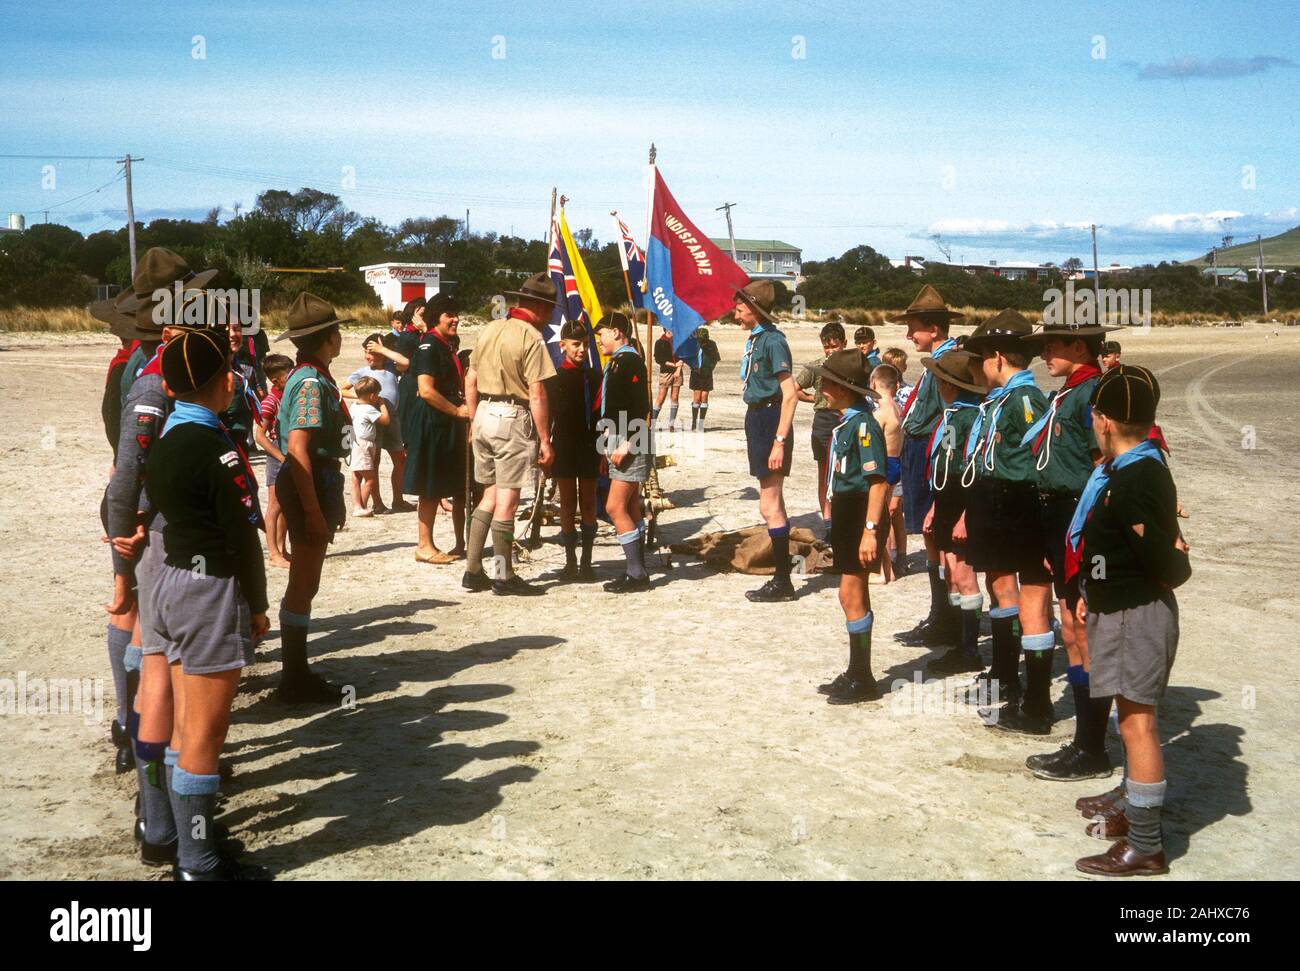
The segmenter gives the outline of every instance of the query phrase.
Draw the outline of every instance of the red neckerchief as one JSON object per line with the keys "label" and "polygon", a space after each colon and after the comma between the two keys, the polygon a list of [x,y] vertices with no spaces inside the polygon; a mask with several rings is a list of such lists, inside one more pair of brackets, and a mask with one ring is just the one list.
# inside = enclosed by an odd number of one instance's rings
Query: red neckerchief
{"label": "red neckerchief", "polygon": [[515,319],[520,320],[539,330],[543,328],[544,322],[536,318],[529,312],[517,307],[512,307],[507,314],[507,319]]}
{"label": "red neckerchief", "polygon": [[561,368],[567,370],[578,370],[579,366],[566,357],[561,364]]}
{"label": "red neckerchief", "polygon": [[111,360],[109,364],[105,380],[106,387],[113,371],[118,367],[125,364],[128,359],[138,346],[138,341],[133,340],[127,347],[120,347]]}
{"label": "red neckerchief", "polygon": [[323,363],[308,353],[299,352],[296,365],[290,372],[290,377],[299,370],[307,366],[314,368],[324,378],[326,383],[334,393],[339,403],[346,424],[351,424],[350,412],[337,385],[330,372],[328,365]]}
{"label": "red neckerchief", "polygon": [[1148,438],[1156,443],[1159,448],[1168,455],[1172,453],[1163,435],[1162,431],[1158,425],[1153,424],[1148,434]]}
{"label": "red neckerchief", "polygon": [[139,377],[149,374],[152,374],[161,376],[161,352],[164,345],[160,344],[151,358],[140,372]]}
{"label": "red neckerchief", "polygon": [[[1055,400],[1059,401],[1064,394],[1090,379],[1101,375],[1101,369],[1094,363],[1085,363],[1076,368],[1067,378],[1062,388],[1058,393]],[[1045,438],[1051,431],[1051,427],[1054,422],[1048,422],[1031,446],[1031,452],[1036,454]]]}
{"label": "red neckerchief", "polygon": [[428,332],[446,347],[452,358],[456,366],[458,377],[463,384],[463,367],[459,357],[455,350],[451,347],[450,342],[435,328]]}

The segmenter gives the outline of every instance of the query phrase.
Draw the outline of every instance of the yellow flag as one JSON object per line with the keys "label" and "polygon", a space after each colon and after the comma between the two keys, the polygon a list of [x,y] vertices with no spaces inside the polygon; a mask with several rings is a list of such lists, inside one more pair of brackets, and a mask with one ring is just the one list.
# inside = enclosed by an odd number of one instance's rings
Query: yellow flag
{"label": "yellow flag", "polygon": [[563,209],[560,211],[560,228],[562,240],[567,253],[581,300],[593,327],[602,319],[603,313],[595,289],[567,223]]}

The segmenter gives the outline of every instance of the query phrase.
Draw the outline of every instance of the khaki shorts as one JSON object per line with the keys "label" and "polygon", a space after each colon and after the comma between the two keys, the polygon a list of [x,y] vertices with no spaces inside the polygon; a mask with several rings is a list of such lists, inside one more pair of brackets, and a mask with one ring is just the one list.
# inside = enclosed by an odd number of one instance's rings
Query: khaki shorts
{"label": "khaki shorts", "polygon": [[486,486],[496,485],[505,488],[520,489],[531,480],[531,472],[537,461],[539,445],[529,408],[511,402],[484,401],[476,409],[472,430],[472,441],[475,480]]}
{"label": "khaki shorts", "polygon": [[682,384],[682,371],[675,368],[672,372],[660,373],[659,383],[660,389],[670,389],[674,387],[680,387]]}

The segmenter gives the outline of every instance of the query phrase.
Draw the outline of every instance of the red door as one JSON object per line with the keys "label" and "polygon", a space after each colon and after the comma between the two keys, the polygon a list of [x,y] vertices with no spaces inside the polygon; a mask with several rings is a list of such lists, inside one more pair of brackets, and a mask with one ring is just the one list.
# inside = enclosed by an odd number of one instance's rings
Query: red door
{"label": "red door", "polygon": [[425,284],[422,282],[407,282],[403,281],[401,284],[401,300],[403,304],[425,295]]}

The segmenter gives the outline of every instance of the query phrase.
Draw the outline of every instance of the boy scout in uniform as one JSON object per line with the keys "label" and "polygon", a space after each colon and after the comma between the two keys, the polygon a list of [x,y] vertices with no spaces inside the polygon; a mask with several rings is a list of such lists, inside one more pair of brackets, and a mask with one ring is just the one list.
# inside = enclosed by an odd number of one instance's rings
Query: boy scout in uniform
{"label": "boy scout in uniform", "polygon": [[758,589],[746,592],[747,599],[756,602],[782,602],[795,600],[795,592],[790,579],[789,526],[783,495],[784,481],[791,469],[793,452],[789,442],[797,402],[796,387],[791,374],[791,354],[784,334],[775,327],[771,309],[775,301],[774,285],[769,281],[752,281],[735,292],[734,317],[749,334],[740,369],[746,413],[745,426],[750,474],[759,480],[760,508],[773,547],[774,577]]}
{"label": "boy scout in uniform", "polygon": [[276,478],[276,494],[292,549],[288,582],[279,610],[282,670],[276,696],[285,703],[337,703],[340,699],[340,690],[311,671],[306,657],[312,602],[317,592],[327,547],[346,520],[343,477],[339,462],[350,455],[352,440],[350,415],[328,366],[341,352],[342,340],[339,325],[351,319],[338,317],[334,308],[320,297],[304,292],[296,298],[287,315],[288,330],[274,338],[277,342],[288,340],[297,348],[296,365],[285,382],[278,416],[279,448],[286,458]]}
{"label": "boy scout in uniform", "polygon": [[656,422],[666,397],[671,396],[669,430],[675,433],[679,406],[679,401],[685,362],[675,355],[672,333],[665,327],[654,345],[654,357],[659,369],[659,385],[656,400],[651,414],[652,420]]}
{"label": "boy scout in uniform", "polygon": [[689,386],[692,393],[692,419],[691,430],[704,431],[710,396],[714,385],[714,371],[721,358],[717,343],[711,339],[707,327],[699,327],[696,332],[698,349],[695,361],[691,367]]}
{"label": "boy scout in uniform", "polygon": [[[921,533],[932,502],[926,474],[930,437],[941,418],[942,404],[934,379],[925,372],[913,388],[901,411],[904,436],[901,464],[905,529],[909,533]],[[956,347],[956,341],[948,335],[951,324],[964,315],[948,309],[939,293],[927,283],[902,315],[887,320],[907,325],[907,336],[919,352],[939,358]],[[961,621],[959,612],[951,607],[938,553],[931,536],[924,534],[931,598],[929,615],[909,631],[896,635],[896,639],[911,645],[938,646],[955,644],[960,637]]]}
{"label": "boy scout in uniform", "polygon": [[1074,739],[1055,753],[1028,757],[1026,765],[1038,778],[1068,780],[1110,776],[1111,766],[1104,746],[1109,700],[1092,702],[1089,695],[1089,662],[1085,629],[1073,619],[1079,598],[1078,575],[1066,576],[1065,554],[1068,529],[1080,496],[1099,457],[1093,432],[1091,397],[1101,374],[1097,359],[1107,327],[1054,324],[1046,324],[1035,336],[1051,376],[1065,379],[1063,386],[1052,393],[1047,414],[1027,431],[1023,446],[1034,454],[1044,537],[1060,614],[1061,632],[1068,658],[1067,676],[1076,712]]}
{"label": "boy scout in uniform", "polygon": [[[984,375],[991,389],[970,433],[966,453],[974,472],[967,496],[966,523],[971,567],[988,575],[989,586],[999,605],[990,611],[993,639],[993,666],[977,683],[988,689],[994,681],[1006,706],[990,723],[997,728],[1031,734],[1049,735],[1053,716],[1049,690],[1055,640],[1050,625],[1051,576],[1046,564],[1033,455],[1021,445],[1025,434],[1047,411],[1046,400],[1028,368],[1033,348],[1031,322],[1013,310],[1005,310],[983,323],[966,341],[963,348],[981,357]],[[1028,685],[1022,694],[1019,679],[1019,654],[1024,649]]]}
{"label": "boy scout in uniform", "polygon": [[936,548],[943,557],[950,602],[961,611],[961,643],[927,666],[927,675],[945,676],[983,670],[978,648],[983,599],[976,574],[967,561],[966,526],[966,489],[963,483],[967,440],[987,390],[986,385],[973,381],[969,366],[974,356],[962,350],[955,350],[944,355],[941,359],[923,358],[921,364],[936,382],[944,408],[930,445],[929,462],[929,484],[934,497],[930,528]]}
{"label": "boy scout in uniform", "polygon": [[846,671],[818,689],[832,705],[851,704],[879,699],[881,694],[871,669],[871,637],[874,620],[869,593],[869,577],[878,567],[885,546],[879,530],[885,514],[889,489],[886,479],[886,452],[883,433],[871,413],[869,399],[878,399],[878,394],[869,388],[864,356],[858,349],[842,349],[828,356],[824,364],[814,366],[822,379],[822,392],[842,418],[832,431],[829,449],[830,462],[826,490],[831,502],[831,539],[834,566],[840,573],[839,596],[849,640],[849,663]]}
{"label": "boy scout in uniform", "polygon": [[830,406],[821,389],[821,375],[814,368],[824,365],[829,356],[845,348],[846,337],[843,327],[839,322],[832,321],[823,326],[819,335],[824,356],[812,364],[804,366],[796,379],[797,394],[799,401],[813,404],[813,416],[811,434],[811,449],[818,470],[817,493],[821,514],[829,535],[832,521],[829,501],[826,487],[828,462],[827,451],[830,441],[830,433],[840,420],[840,413]]}
{"label": "boy scout in uniform", "polygon": [[254,476],[244,453],[217,415],[229,405],[237,384],[228,341],[222,333],[207,329],[183,333],[167,343],[161,354],[161,374],[177,401],[146,464],[150,500],[168,520],[164,532],[165,559],[159,568],[149,622],[149,640],[162,645],[176,689],[180,743],[167,773],[177,847],[174,878],[182,882],[261,879],[262,868],[243,866],[226,854],[215,818],[220,780],[218,766],[241,669],[253,661],[253,644],[268,631],[266,580],[259,534],[263,526]]}
{"label": "boy scout in uniform", "polygon": [[1102,808],[1103,819],[1089,827],[1089,834],[1120,837],[1106,853],[1077,860],[1081,872],[1104,876],[1154,875],[1168,872],[1160,827],[1166,784],[1156,710],[1167,686],[1178,643],[1180,614],[1173,591],[1190,577],[1191,569],[1177,522],[1176,488],[1158,445],[1149,438],[1159,398],[1158,383],[1147,369],[1121,365],[1106,373],[1093,390],[1094,430],[1103,461],[1092,473],[1069,528],[1069,566],[1080,571],[1082,596],[1075,619],[1086,624],[1090,654],[1090,693],[1099,698],[1115,697],[1127,760],[1123,799]]}
{"label": "boy scout in uniform", "polygon": [[[471,421],[475,479],[486,488],[470,520],[466,548],[467,568],[461,583],[469,591],[491,590],[498,595],[540,595],[545,589],[532,586],[514,573],[512,562],[514,519],[521,491],[535,464],[548,473],[553,456],[545,381],[557,373],[540,331],[555,307],[556,288],[545,273],[538,273],[507,294],[518,299],[505,318],[491,322],[477,340],[466,375],[466,399]],[[490,531],[497,570],[491,579],[483,571],[482,555]]]}

